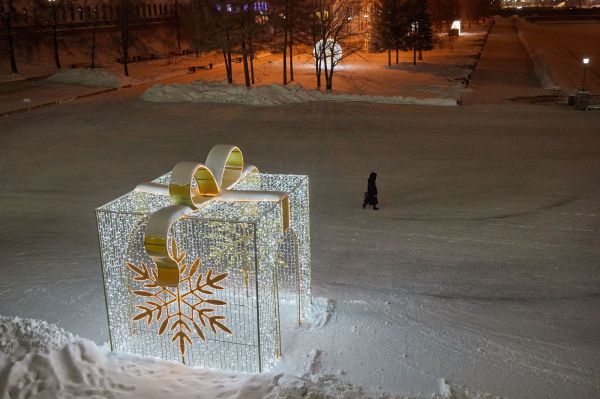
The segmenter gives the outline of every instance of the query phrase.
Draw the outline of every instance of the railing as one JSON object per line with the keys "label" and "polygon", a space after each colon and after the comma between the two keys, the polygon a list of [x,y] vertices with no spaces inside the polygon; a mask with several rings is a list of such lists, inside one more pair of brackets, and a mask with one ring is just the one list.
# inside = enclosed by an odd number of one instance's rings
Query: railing
{"label": "railing", "polygon": [[588,109],[600,110],[600,95],[590,95]]}

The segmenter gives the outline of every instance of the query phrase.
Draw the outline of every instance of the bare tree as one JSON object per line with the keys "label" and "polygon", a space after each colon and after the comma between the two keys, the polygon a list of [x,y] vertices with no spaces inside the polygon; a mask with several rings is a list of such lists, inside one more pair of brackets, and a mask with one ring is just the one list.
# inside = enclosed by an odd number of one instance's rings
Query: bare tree
{"label": "bare tree", "polygon": [[233,12],[234,8],[230,1],[216,0],[195,0],[193,4],[192,11],[185,19],[190,40],[198,53],[201,48],[204,52],[219,49],[223,56],[228,84],[233,82],[232,65],[232,57],[233,45],[235,37],[235,21]]}
{"label": "bare tree", "polygon": [[[241,38],[242,49],[242,53],[245,57],[244,62],[249,64],[249,75],[246,80],[248,83],[248,79],[253,85],[255,83],[254,68],[254,62],[256,45],[261,46],[261,44],[265,38],[265,25],[264,10],[260,10],[260,3],[244,3],[248,5],[242,5],[239,15],[239,26]],[[245,74],[246,72],[246,64],[245,66]]]}
{"label": "bare tree", "polygon": [[[327,93],[333,89],[333,79],[335,68],[342,60],[362,49],[362,42],[358,40],[359,32],[354,32],[349,29],[350,20],[357,16],[360,10],[360,1],[313,0],[313,44],[313,52],[315,56],[315,68],[317,83],[317,88],[321,88],[321,71],[324,72]],[[344,44],[343,51],[341,47],[342,40]]]}
{"label": "bare tree", "polygon": [[116,0],[117,6],[117,25],[119,29],[119,33],[121,52],[121,58],[123,65],[125,76],[129,76],[129,51],[134,41],[134,37],[133,26],[136,21],[136,7],[140,1],[136,0]]}
{"label": "bare tree", "polygon": [[48,13],[48,22],[50,26],[52,37],[52,45],[54,54],[54,58],[56,66],[59,70],[61,68],[60,57],[59,53],[58,32],[59,18],[60,20],[61,13],[64,13],[63,2],[62,0],[48,0],[49,6],[47,9]]}
{"label": "bare tree", "polygon": [[0,22],[4,27],[6,46],[6,50],[8,54],[10,61],[11,68],[11,72],[16,74],[18,71],[16,61],[15,51],[14,44],[14,37],[12,27],[14,17],[13,13],[14,9],[14,0],[0,0]]}
{"label": "bare tree", "polygon": [[181,22],[180,5],[178,0],[171,0],[169,5],[172,11],[170,21],[172,26],[174,30],[177,49],[181,51]]}
{"label": "bare tree", "polygon": [[[270,20],[273,31],[273,42],[277,47],[281,46],[283,69],[283,85],[294,80],[294,46],[298,41],[302,41],[302,37],[297,41],[297,35],[302,36],[302,24],[304,19],[308,20],[304,10],[309,8],[312,0],[283,0],[275,1],[270,2]],[[282,33],[282,41],[278,41],[278,32]]]}
{"label": "bare tree", "polygon": [[446,30],[452,21],[460,16],[461,9],[460,0],[431,0],[429,3],[429,9],[432,21],[437,30],[440,31]]}
{"label": "bare tree", "polygon": [[216,7],[217,13],[215,16],[216,28],[217,28],[215,32],[221,40],[221,48],[225,63],[228,83],[233,83],[232,60],[232,34],[235,30],[235,25],[233,15],[232,16],[233,9],[232,5],[226,1],[217,1]]}
{"label": "bare tree", "polygon": [[105,4],[100,0],[85,0],[83,3],[83,10],[84,20],[92,37],[82,36],[81,44],[85,46],[89,43],[90,49],[90,68],[96,68],[97,40],[98,27],[100,22],[100,10]]}

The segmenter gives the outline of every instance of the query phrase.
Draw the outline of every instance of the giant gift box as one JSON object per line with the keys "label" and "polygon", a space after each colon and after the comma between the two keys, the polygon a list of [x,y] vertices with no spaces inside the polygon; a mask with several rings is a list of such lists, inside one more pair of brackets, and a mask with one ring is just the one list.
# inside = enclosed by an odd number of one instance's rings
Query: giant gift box
{"label": "giant gift box", "polygon": [[97,209],[97,219],[111,346],[113,350],[183,362],[192,365],[247,372],[265,371],[274,365],[281,353],[280,305],[285,301],[294,303],[294,316],[300,323],[310,302],[310,251],[308,178],[304,176],[259,173],[254,166],[244,166],[242,153],[236,146],[218,145],[211,150],[205,164],[181,162],[172,171]]}

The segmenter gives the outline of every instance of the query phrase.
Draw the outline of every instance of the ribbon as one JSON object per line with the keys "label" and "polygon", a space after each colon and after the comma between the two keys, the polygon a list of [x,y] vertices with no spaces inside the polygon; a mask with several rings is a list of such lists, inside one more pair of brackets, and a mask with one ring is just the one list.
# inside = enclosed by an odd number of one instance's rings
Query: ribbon
{"label": "ribbon", "polygon": [[198,210],[214,201],[236,202],[241,201],[257,201],[280,202],[282,214],[282,231],[286,231],[290,224],[290,213],[289,198],[287,194],[282,192],[245,191],[230,190],[249,173],[258,173],[258,169],[252,165],[244,166],[242,151],[237,146],[223,145],[216,145],[211,149],[204,164],[189,162],[181,162],[175,165],[172,171],[168,188],[162,185],[151,183],[142,184],[136,187],[136,191],[170,196],[174,205],[163,208],[151,215],[146,227],[144,238],[144,248],[155,263],[157,268],[157,283],[162,286],[179,286],[179,266],[174,258],[168,250],[169,234],[172,226],[177,220]]}

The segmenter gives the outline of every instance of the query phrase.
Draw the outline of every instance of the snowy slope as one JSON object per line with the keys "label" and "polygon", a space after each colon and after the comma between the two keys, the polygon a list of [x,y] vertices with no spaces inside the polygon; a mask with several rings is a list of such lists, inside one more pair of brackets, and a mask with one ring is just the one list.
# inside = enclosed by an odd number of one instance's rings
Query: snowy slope
{"label": "snowy slope", "polygon": [[527,49],[534,64],[538,77],[545,88],[552,89],[561,89],[571,92],[581,89],[583,72],[582,58],[587,56],[591,59],[586,78],[586,89],[596,93],[600,92],[600,78],[598,74],[600,61],[600,47],[597,42],[600,34],[600,24],[592,22],[588,23],[532,23],[520,18],[516,18],[520,38]]}

